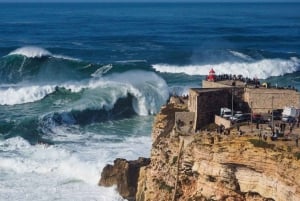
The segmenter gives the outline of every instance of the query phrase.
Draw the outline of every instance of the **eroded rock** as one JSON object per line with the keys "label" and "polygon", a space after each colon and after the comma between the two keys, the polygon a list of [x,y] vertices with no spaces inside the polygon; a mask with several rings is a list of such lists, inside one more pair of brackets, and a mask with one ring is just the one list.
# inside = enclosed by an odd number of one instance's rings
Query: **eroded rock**
{"label": "eroded rock", "polygon": [[141,156],[138,160],[128,161],[125,159],[121,159],[119,158],[115,160],[113,165],[107,164],[103,169],[101,174],[101,178],[98,185],[108,187],[115,185],[117,186],[117,190],[123,198],[130,200],[135,200],[135,196],[136,194],[140,168],[149,164],[151,159],[147,158],[142,158]]}

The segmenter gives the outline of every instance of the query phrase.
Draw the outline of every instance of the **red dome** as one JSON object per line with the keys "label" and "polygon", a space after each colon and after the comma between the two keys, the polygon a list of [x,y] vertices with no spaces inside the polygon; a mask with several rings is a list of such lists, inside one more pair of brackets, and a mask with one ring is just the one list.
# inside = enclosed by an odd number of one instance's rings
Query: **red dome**
{"label": "red dome", "polygon": [[214,74],[215,72],[213,69],[213,67],[209,72],[209,74]]}
{"label": "red dome", "polygon": [[210,81],[215,81],[216,78],[215,74],[215,70],[214,72],[213,68],[209,71],[209,75],[207,76],[207,80]]}

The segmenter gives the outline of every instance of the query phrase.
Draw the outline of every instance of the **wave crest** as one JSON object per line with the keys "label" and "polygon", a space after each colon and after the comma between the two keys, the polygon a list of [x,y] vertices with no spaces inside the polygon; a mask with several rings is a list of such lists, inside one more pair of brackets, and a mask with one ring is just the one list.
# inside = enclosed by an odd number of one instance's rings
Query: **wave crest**
{"label": "wave crest", "polygon": [[158,112],[160,106],[165,103],[169,96],[168,86],[165,81],[153,72],[135,71],[129,71],[124,73],[118,74],[112,74],[103,78],[99,79],[94,79],[90,81],[85,85],[75,87],[67,86],[74,91],[79,90],[83,88],[89,89],[85,91],[82,98],[77,102],[73,108],[80,110],[86,109],[87,107],[92,108],[94,107],[101,108],[105,107],[108,110],[112,109],[117,101],[121,98],[126,98],[129,94],[133,97],[133,101],[132,106],[135,112],[139,115],[144,116],[150,114],[154,114]]}
{"label": "wave crest", "polygon": [[98,79],[85,80],[80,82],[66,83],[59,85],[45,85],[25,86],[19,87],[17,86],[0,89],[0,105],[11,105],[28,103],[38,101],[57,90],[62,88],[67,90],[71,93],[66,95],[70,96],[74,93],[82,92],[80,99],[66,105],[66,110],[78,110],[80,111],[88,109],[101,109],[103,108],[107,110],[114,108],[114,105],[119,99],[128,97],[128,93],[133,97],[132,106],[131,106],[137,114],[143,116],[157,113],[161,105],[165,103],[169,96],[168,86],[165,81],[153,72],[132,71],[120,74],[114,74]]}
{"label": "wave crest", "polygon": [[55,90],[55,86],[47,85],[45,86],[30,86],[19,88],[10,87],[6,89],[0,89],[0,105],[12,105],[28,103],[37,101],[42,99],[47,95],[54,92]]}
{"label": "wave crest", "polygon": [[288,60],[280,59],[264,59],[259,61],[253,62],[224,62],[219,64],[209,65],[210,64],[204,65],[191,65],[181,66],[165,64],[156,64],[152,66],[156,71],[166,73],[183,73],[189,75],[207,75],[210,69],[213,68],[217,74],[240,74],[246,77],[257,77],[260,79],[265,79],[272,76],[280,76],[289,73],[297,72],[300,65],[300,61],[297,57],[293,57]]}
{"label": "wave crest", "polygon": [[80,59],[75,58],[68,56],[52,54],[51,52],[43,48],[35,46],[26,46],[17,49],[9,53],[8,56],[16,55],[20,55],[29,58],[36,58],[49,57],[53,57],[58,59],[62,59],[76,61],[80,61]]}
{"label": "wave crest", "polygon": [[52,54],[47,50],[39,47],[31,46],[27,46],[16,49],[7,55],[21,55],[30,58],[39,58],[43,57],[52,56]]}
{"label": "wave crest", "polygon": [[254,59],[249,56],[243,53],[231,50],[228,51],[234,56],[238,58],[241,58],[242,60],[249,61],[254,61],[252,60]]}

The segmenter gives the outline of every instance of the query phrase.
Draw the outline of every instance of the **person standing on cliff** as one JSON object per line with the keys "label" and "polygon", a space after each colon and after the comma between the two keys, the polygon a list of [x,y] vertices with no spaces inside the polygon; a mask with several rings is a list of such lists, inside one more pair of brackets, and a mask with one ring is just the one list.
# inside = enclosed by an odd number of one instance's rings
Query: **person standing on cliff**
{"label": "person standing on cliff", "polygon": [[259,140],[262,140],[262,129],[260,129],[259,134]]}
{"label": "person standing on cliff", "polygon": [[263,137],[266,142],[267,140],[267,134],[265,133]]}
{"label": "person standing on cliff", "polygon": [[289,130],[290,131],[289,134],[292,134],[293,126],[291,124]]}

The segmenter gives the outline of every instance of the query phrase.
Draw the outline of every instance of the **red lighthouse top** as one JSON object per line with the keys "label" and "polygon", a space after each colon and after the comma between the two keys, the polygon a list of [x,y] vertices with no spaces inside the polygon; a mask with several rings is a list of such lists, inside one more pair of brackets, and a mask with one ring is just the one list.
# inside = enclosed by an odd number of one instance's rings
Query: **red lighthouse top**
{"label": "red lighthouse top", "polygon": [[209,75],[207,77],[207,81],[215,81],[216,79],[215,71],[212,69],[209,71]]}

